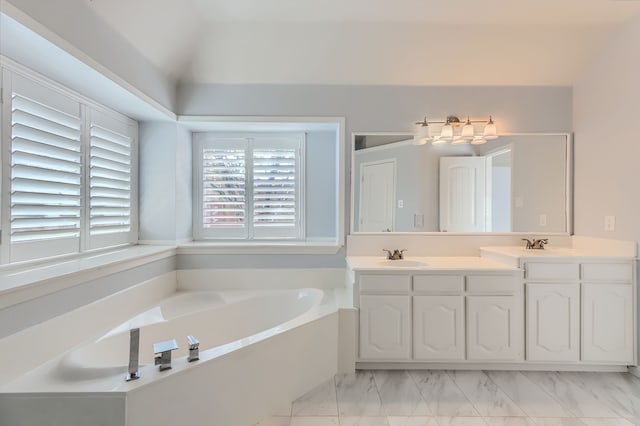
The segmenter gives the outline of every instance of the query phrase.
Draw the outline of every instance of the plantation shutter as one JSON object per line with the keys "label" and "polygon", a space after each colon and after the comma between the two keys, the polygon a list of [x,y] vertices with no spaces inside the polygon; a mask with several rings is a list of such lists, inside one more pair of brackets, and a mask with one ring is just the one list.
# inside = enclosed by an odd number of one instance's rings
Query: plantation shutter
{"label": "plantation shutter", "polygon": [[10,216],[11,262],[70,253],[79,251],[82,208],[82,156],[81,127],[82,121],[80,104],[49,88],[14,74],[11,83]]}
{"label": "plantation shutter", "polygon": [[254,238],[300,238],[300,220],[300,155],[301,145],[300,138],[295,136],[282,136],[275,138],[254,138],[252,149],[253,187],[253,213],[252,217]]}
{"label": "plantation shutter", "polygon": [[196,134],[196,146],[201,170],[199,174],[201,215],[196,237],[230,239],[281,239],[302,238],[301,206],[301,159],[303,136],[288,134],[273,136],[252,135],[248,137],[221,137],[214,134]]}
{"label": "plantation shutter", "polygon": [[247,218],[248,214],[247,195],[247,167],[246,167],[248,143],[245,139],[228,139],[207,142],[202,149],[202,226],[205,232],[226,238],[248,238]]}
{"label": "plantation shutter", "polygon": [[132,192],[132,182],[133,148],[134,136],[132,127],[128,121],[118,120],[100,111],[90,110],[89,145],[89,237],[88,246],[92,249],[131,242],[133,201]]}

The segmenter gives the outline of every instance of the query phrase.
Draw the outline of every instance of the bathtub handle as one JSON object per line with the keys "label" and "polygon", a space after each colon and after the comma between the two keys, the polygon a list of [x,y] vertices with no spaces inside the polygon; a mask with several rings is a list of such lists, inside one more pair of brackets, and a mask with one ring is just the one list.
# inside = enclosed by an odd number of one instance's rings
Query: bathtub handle
{"label": "bathtub handle", "polygon": [[199,340],[197,339],[193,336],[189,335],[188,337],[187,335],[187,341],[189,346],[189,350],[188,361],[189,362],[195,361],[199,359]]}
{"label": "bathtub handle", "polygon": [[155,365],[159,365],[160,372],[171,368],[171,352],[179,348],[175,339],[171,340],[155,343],[154,342],[153,346],[155,357]]}

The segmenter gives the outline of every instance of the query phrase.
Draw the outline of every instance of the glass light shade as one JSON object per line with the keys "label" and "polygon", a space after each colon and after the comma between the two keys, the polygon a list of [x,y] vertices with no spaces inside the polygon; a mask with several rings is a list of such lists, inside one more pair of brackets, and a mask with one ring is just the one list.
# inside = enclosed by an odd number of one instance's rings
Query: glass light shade
{"label": "glass light shade", "polygon": [[483,144],[487,142],[487,138],[481,136],[477,136],[472,139],[471,144],[476,145]]}
{"label": "glass light shade", "polygon": [[420,138],[419,135],[416,135],[413,140],[413,145],[424,145],[427,143],[427,139],[423,138]]}
{"label": "glass light shade", "polygon": [[468,117],[466,124],[462,127],[461,138],[467,141],[469,141],[473,139],[474,135],[474,128]]}
{"label": "glass light shade", "polygon": [[441,139],[445,141],[449,141],[453,139],[453,128],[451,124],[450,123],[446,123],[442,128],[440,136],[440,140]]}
{"label": "glass light shade", "polygon": [[428,125],[429,124],[421,124],[419,129],[418,132],[418,136],[422,139],[431,139],[430,128]]}
{"label": "glass light shade", "polygon": [[484,139],[489,140],[497,139],[498,138],[496,126],[491,117],[490,116],[489,122],[485,125],[483,135]]}

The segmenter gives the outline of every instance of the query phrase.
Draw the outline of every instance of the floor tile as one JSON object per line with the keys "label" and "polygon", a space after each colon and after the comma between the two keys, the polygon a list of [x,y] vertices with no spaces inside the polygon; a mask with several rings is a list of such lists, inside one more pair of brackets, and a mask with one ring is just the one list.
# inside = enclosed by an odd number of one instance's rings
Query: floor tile
{"label": "floor tile", "polygon": [[537,426],[530,418],[524,417],[485,417],[484,419],[486,423],[490,426]]}
{"label": "floor tile", "polygon": [[580,387],[587,390],[597,399],[606,405],[620,417],[640,417],[640,380],[633,376],[627,373],[602,373],[588,372],[586,373],[559,373],[565,378]]}
{"label": "floor tile", "polygon": [[449,374],[454,381],[481,415],[485,417],[494,417],[521,416],[526,417],[526,414],[482,371],[450,371]]}
{"label": "floor tile", "polygon": [[541,387],[552,396],[577,417],[618,417],[615,413],[603,403],[596,398],[587,390],[573,383],[559,373],[555,372],[536,372],[531,371],[522,373],[528,378]]}
{"label": "floor tile", "polygon": [[389,426],[388,422],[387,417],[366,417],[368,416],[360,417],[356,417],[349,416],[345,417],[340,417],[340,426]]}
{"label": "floor tile", "polygon": [[293,416],[338,416],[337,398],[334,379],[331,379],[299,398],[293,402],[291,411]]}
{"label": "floor tile", "polygon": [[290,426],[340,426],[339,420],[337,416],[313,416],[309,417],[292,417]]}
{"label": "floor tile", "polygon": [[488,371],[485,372],[494,383],[520,408],[530,417],[573,417],[573,414],[552,397],[540,387],[528,379],[521,372],[505,371]]}
{"label": "floor tile", "polygon": [[436,419],[439,425],[440,426],[487,426],[487,424],[482,417],[437,417]]}
{"label": "floor tile", "polygon": [[437,416],[456,417],[479,416],[479,414],[464,394],[445,371],[435,371],[416,370],[409,373],[414,380],[432,414]]}
{"label": "floor tile", "polygon": [[273,416],[275,417],[266,418],[255,424],[255,426],[290,426],[290,417],[278,416]]}
{"label": "floor tile", "polygon": [[619,418],[580,418],[581,422],[588,426],[632,426],[634,424],[625,419]]}
{"label": "floor tile", "polygon": [[560,418],[537,418],[535,417],[531,419],[539,426],[586,426],[579,419],[574,417]]}
{"label": "floor tile", "polygon": [[369,371],[358,371],[352,374],[342,375],[336,377],[336,391],[338,403],[339,416],[383,416],[385,415],[375,383],[373,373]]}
{"label": "floor tile", "polygon": [[431,413],[415,383],[407,371],[374,371],[374,378],[382,404],[387,416],[419,416],[430,415]]}
{"label": "floor tile", "polygon": [[389,426],[438,426],[437,420],[433,417],[423,416],[389,416],[388,419]]}

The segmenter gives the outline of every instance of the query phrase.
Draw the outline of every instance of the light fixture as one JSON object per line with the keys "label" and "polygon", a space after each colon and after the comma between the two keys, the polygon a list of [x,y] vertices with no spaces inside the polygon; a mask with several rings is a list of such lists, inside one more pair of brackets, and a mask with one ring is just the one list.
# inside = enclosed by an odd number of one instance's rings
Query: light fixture
{"label": "light fixture", "polygon": [[[492,140],[498,138],[496,126],[491,115],[488,121],[480,120],[470,120],[469,115],[464,123],[456,116],[450,115],[443,121],[427,121],[426,116],[422,121],[416,122],[414,144],[421,145],[425,144],[430,141],[435,145],[449,143],[453,145],[457,145],[470,143],[474,145],[486,143],[488,140]],[[435,125],[441,125],[439,135],[433,131]],[[478,128],[481,122],[485,126],[481,129]]]}
{"label": "light fixture", "polygon": [[413,143],[416,145],[423,145],[432,139],[429,126],[425,115],[424,121],[416,122],[415,125],[416,127],[414,132],[415,134]]}

